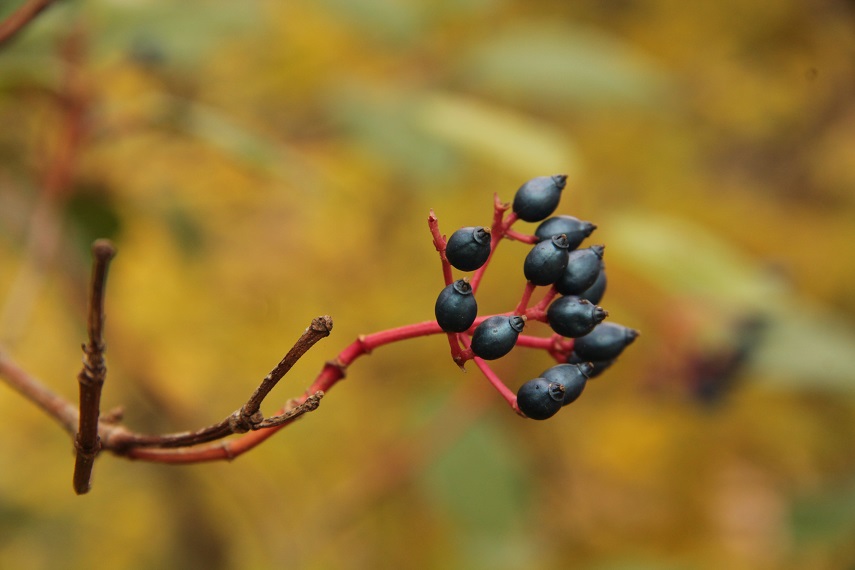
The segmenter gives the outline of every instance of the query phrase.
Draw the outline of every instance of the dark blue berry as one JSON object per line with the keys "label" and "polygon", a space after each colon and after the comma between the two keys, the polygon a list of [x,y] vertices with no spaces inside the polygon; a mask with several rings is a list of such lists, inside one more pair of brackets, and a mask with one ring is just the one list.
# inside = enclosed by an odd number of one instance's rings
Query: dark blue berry
{"label": "dark blue berry", "polygon": [[547,311],[547,320],[553,331],[565,337],[576,338],[586,335],[605,319],[608,314],[604,309],[578,297],[572,296],[563,296],[552,302]]}
{"label": "dark blue berry", "polygon": [[584,239],[591,235],[597,226],[590,222],[580,220],[572,216],[566,215],[559,215],[547,219],[541,223],[535,231],[535,235],[539,241],[543,241],[555,236],[562,234],[566,236],[570,250],[577,249]]}
{"label": "dark blue berry", "polygon": [[582,363],[578,364],[561,364],[551,367],[540,376],[548,381],[560,384],[564,389],[563,406],[573,402],[580,396],[586,385],[587,380],[590,376],[594,368],[591,363]]}
{"label": "dark blue berry", "polygon": [[537,378],[527,382],[520,387],[517,394],[517,404],[520,410],[529,418],[537,420],[544,420],[556,414],[562,407],[564,395],[564,387],[557,383],[549,381],[543,378]]}
{"label": "dark blue berry", "polygon": [[521,220],[531,222],[537,222],[543,220],[553,213],[557,207],[563,190],[566,184],[566,175],[554,175],[534,178],[526,182],[517,190],[513,202],[513,210]]}
{"label": "dark blue berry", "polygon": [[491,249],[491,236],[490,229],[485,227],[464,227],[454,232],[447,241],[445,254],[450,264],[461,271],[472,271],[481,267],[488,259]]}
{"label": "dark blue berry", "polygon": [[[615,362],[615,358],[611,360],[599,361],[595,361],[588,363],[592,365],[592,369],[589,375],[589,379],[593,379],[601,374]],[[574,353],[567,359],[567,363],[572,364],[580,364],[585,362]]]}
{"label": "dark blue berry", "polygon": [[470,285],[466,280],[462,279],[447,286],[440,292],[435,305],[435,314],[437,322],[442,330],[446,332],[464,332],[472,325],[477,315],[477,304]]}
{"label": "dark blue berry", "polygon": [[529,252],[524,262],[524,276],[535,285],[541,286],[553,284],[564,272],[568,259],[568,245],[566,237],[562,234],[536,244]]}
{"label": "dark blue berry", "polygon": [[589,334],[575,339],[574,352],[579,358],[585,361],[605,361],[614,359],[630,344],[635,340],[639,333],[635,330],[615,323],[603,322],[595,327]]}
{"label": "dark blue berry", "polygon": [[476,327],[471,340],[471,349],[475,355],[485,360],[492,360],[500,358],[510,352],[515,345],[519,334],[523,330],[526,318],[518,316],[495,315],[486,319]]}
{"label": "dark blue berry", "polygon": [[600,270],[594,283],[587,289],[578,295],[581,298],[586,299],[595,304],[599,304],[606,290],[607,284],[607,280],[605,266],[601,259],[600,266]]}
{"label": "dark blue berry", "polygon": [[559,279],[554,284],[557,291],[563,295],[578,295],[594,284],[600,271],[600,266],[604,251],[604,246],[596,245],[588,248],[571,251],[568,257],[568,263]]}

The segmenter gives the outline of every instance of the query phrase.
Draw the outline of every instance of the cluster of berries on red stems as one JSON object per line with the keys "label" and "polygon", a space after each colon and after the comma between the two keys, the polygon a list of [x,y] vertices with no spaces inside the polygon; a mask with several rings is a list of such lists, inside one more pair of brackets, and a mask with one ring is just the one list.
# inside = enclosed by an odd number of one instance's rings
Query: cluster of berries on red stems
{"label": "cluster of berries on red stems", "polygon": [[[535,177],[517,190],[511,206],[495,198],[492,227],[472,226],[460,228],[447,239],[439,232],[437,220],[432,211],[429,223],[442,263],[446,285],[438,295],[435,306],[436,323],[448,336],[453,359],[461,366],[471,358],[499,392],[518,413],[532,419],[547,419],[580,396],[588,380],[602,373],[638,335],[637,331],[623,325],[603,321],[609,315],[599,304],[605,292],[607,281],[603,259],[605,246],[595,245],[580,249],[580,245],[597,227],[593,224],[568,215],[554,215],[566,184],[566,175]],[[475,294],[495,249],[503,239],[519,241],[532,246],[523,263],[524,289],[519,304],[510,312],[479,317]],[[517,346],[544,349],[558,363],[520,386],[515,395],[485,362],[504,357]],[[522,334],[529,319],[547,323],[553,332],[552,337],[544,338]],[[518,232],[511,228],[518,220],[540,223],[532,236]],[[535,305],[530,302],[537,287],[549,288]],[[470,277],[454,280],[452,269],[475,273]]]}

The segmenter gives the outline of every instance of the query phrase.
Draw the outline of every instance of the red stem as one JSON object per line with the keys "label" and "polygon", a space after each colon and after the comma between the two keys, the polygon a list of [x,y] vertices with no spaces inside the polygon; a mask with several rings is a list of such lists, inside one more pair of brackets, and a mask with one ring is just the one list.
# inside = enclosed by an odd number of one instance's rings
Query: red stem
{"label": "red stem", "polygon": [[523,415],[518,407],[516,394],[511,391],[485,361],[476,357],[473,360],[477,366],[491,384],[499,393],[502,397],[516,413]]}
{"label": "red stem", "polygon": [[445,236],[441,234],[438,224],[438,220],[433,210],[431,208],[428,219],[428,223],[433,239],[433,243],[440,256],[442,267],[444,281],[446,286],[453,282],[453,277],[451,265],[446,256],[446,250],[447,242]]}
{"label": "red stem", "polygon": [[501,202],[497,193],[494,197],[494,211],[493,222],[491,228],[491,250],[487,260],[475,273],[470,282],[474,294],[475,293],[486,270],[494,254],[496,249],[507,231],[517,218],[516,214],[512,212],[505,221],[504,216],[505,212],[510,208],[509,204]]}
{"label": "red stem", "polygon": [[[435,321],[424,321],[359,337],[339,353],[335,359],[326,363],[314,382],[294,403],[301,404],[308,396],[317,392],[326,392],[345,377],[347,368],[357,359],[384,345],[415,338],[437,334],[445,334]],[[198,447],[172,449],[134,448],[128,451],[127,457],[154,462],[173,464],[194,463],[235,458],[258,445],[294,420],[290,420],[276,427],[247,433],[236,438]],[[472,358],[491,384],[514,410],[518,412],[515,395],[490,368],[485,361],[471,355],[471,350],[460,351],[465,359]],[[558,350],[558,344],[555,338],[539,338],[520,334],[517,345],[550,351]],[[468,344],[468,333],[460,333],[457,338]],[[478,317],[473,327],[491,316]],[[285,407],[276,414],[284,413]]]}
{"label": "red stem", "polygon": [[[362,336],[342,350],[336,358],[326,363],[312,385],[291,405],[303,403],[311,394],[324,393],[345,377],[347,368],[358,358],[381,346],[413,338],[443,333],[437,322],[430,320]],[[128,457],[163,463],[191,463],[234,458],[258,445],[294,420],[288,420],[279,426],[264,430],[252,431],[234,439],[196,447],[173,449],[134,448],[128,451]],[[509,389],[485,361],[474,356],[469,345],[469,336],[479,324],[493,315],[478,317],[467,332],[447,334],[453,360],[461,367],[467,360],[472,359],[491,384],[516,412],[520,413],[514,392]],[[518,216],[513,212],[504,217],[510,206],[494,195],[494,213],[491,231],[491,253],[483,266],[476,271],[470,282],[474,293],[499,243],[507,235]],[[453,280],[452,268],[445,254],[447,241],[440,231],[437,217],[432,209],[427,220],[435,248],[440,256],[445,284],[450,285]],[[555,295],[554,289],[550,289],[545,298],[534,307],[526,309],[535,287],[532,283],[528,283],[516,312],[534,320],[545,321],[545,308]],[[517,345],[548,351],[558,361],[563,355],[564,346],[560,337],[540,338],[520,334]],[[510,236],[523,242],[535,239],[515,232]],[[284,413],[285,407],[277,413]]]}
{"label": "red stem", "polygon": [[518,304],[514,312],[517,315],[522,315],[526,313],[527,306],[536,287],[531,281],[527,281],[525,286],[524,291]]}
{"label": "red stem", "polygon": [[505,233],[505,236],[510,239],[524,243],[532,245],[538,243],[538,239],[536,236],[524,234],[508,228]]}

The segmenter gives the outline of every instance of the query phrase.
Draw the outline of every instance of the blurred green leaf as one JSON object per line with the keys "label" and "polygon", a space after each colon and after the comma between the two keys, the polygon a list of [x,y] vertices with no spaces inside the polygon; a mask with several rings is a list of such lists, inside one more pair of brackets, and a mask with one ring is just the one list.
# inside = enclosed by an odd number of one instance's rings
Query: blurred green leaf
{"label": "blurred green leaf", "polygon": [[170,232],[184,255],[191,257],[199,255],[207,245],[204,231],[199,222],[187,208],[177,200],[169,204],[165,212],[165,221]]}
{"label": "blurred green leaf", "polygon": [[703,227],[686,219],[673,218],[646,213],[642,215],[626,213],[613,215],[602,224],[609,230],[608,258],[616,258],[670,293],[703,297],[728,306],[771,310],[775,308],[774,300],[784,294],[786,288],[779,278],[762,268],[759,263]]}
{"label": "blurred green leaf", "polygon": [[850,537],[855,529],[855,484],[850,484],[847,488],[837,489],[829,489],[822,493],[803,498],[794,502],[791,513],[791,526],[794,539],[800,544],[816,541],[841,540]]}
{"label": "blurred green leaf", "polygon": [[124,52],[132,56],[141,44],[157,51],[166,61],[183,66],[193,65],[214,50],[222,46],[225,39],[233,38],[237,34],[256,29],[259,22],[257,5],[250,3],[236,3],[219,0],[208,0],[201,2],[169,2],[159,1],[140,3],[102,1],[92,5],[90,15],[93,28],[94,52],[103,56]]}
{"label": "blurred green leaf", "polygon": [[93,241],[99,238],[106,238],[115,240],[122,228],[122,221],[114,203],[114,192],[100,183],[96,182],[88,184],[81,184],[71,195],[65,206],[65,215],[71,224],[79,249],[84,256],[88,256]]}
{"label": "blurred green leaf", "polygon": [[376,0],[367,3],[359,0],[322,0],[319,4],[325,6],[331,13],[353,25],[357,26],[370,33],[369,37],[373,39],[381,39],[394,42],[407,42],[419,37],[426,21],[426,7],[417,2],[397,0]]}
{"label": "blurred green leaf", "polygon": [[540,172],[559,172],[568,174],[572,180],[578,169],[578,159],[574,146],[562,132],[549,124],[509,108],[497,106],[478,99],[447,93],[434,93],[427,96],[416,110],[415,120],[421,129],[466,151],[484,158],[492,164],[524,177]]}
{"label": "blurred green leaf", "polygon": [[605,225],[609,230],[609,255],[666,291],[683,296],[695,296],[732,314],[762,314],[768,319],[765,337],[752,361],[754,366],[777,387],[807,388],[855,391],[855,331],[851,324],[831,311],[798,295],[779,277],[736,247],[700,226],[687,221],[649,215],[623,214],[610,218]]}
{"label": "blurred green leaf", "polygon": [[569,102],[586,105],[649,104],[659,102],[667,92],[668,81],[663,70],[637,49],[617,38],[591,28],[528,21],[524,23],[495,31],[485,40],[461,55],[458,69],[463,82],[483,92],[517,101],[565,107]]}
{"label": "blurred green leaf", "polygon": [[761,382],[769,382],[775,387],[785,387],[822,390],[840,390],[855,394],[855,330],[850,323],[830,311],[822,309],[794,294],[781,301],[765,337],[752,361],[753,367],[763,373]]}
{"label": "blurred green leaf", "polygon": [[338,123],[342,124],[346,132],[358,139],[359,143],[378,153],[399,171],[429,179],[436,185],[445,172],[449,171],[454,164],[455,154],[446,141],[440,140],[419,128],[415,121],[420,105],[420,95],[395,86],[374,84],[370,85],[358,80],[346,80],[329,95],[329,108]]}
{"label": "blurred green leaf", "polygon": [[513,456],[503,436],[492,421],[484,419],[465,434],[430,468],[424,480],[427,491],[438,505],[452,513],[469,531],[480,533],[506,533],[516,527],[518,517],[525,512],[529,497],[525,485],[526,475],[520,462]]}

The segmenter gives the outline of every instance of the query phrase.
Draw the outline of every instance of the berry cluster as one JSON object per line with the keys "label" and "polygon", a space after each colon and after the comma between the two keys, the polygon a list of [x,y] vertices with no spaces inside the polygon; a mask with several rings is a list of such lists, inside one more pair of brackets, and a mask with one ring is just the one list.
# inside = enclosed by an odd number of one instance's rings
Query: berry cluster
{"label": "berry cluster", "polygon": [[[533,419],[547,419],[580,396],[588,380],[604,371],[639,334],[636,330],[604,320],[609,314],[598,305],[606,290],[606,274],[603,261],[604,245],[595,245],[580,249],[580,245],[596,229],[595,225],[568,215],[553,216],[566,184],[566,175],[535,177],[518,188],[511,206],[494,199],[494,219],[491,227],[470,226],[459,229],[447,239],[439,232],[437,220],[432,211],[429,221],[435,245],[440,255],[446,285],[439,294],[435,306],[436,323],[448,336],[453,359],[460,367],[471,358],[499,392],[518,413]],[[479,317],[475,293],[492,256],[503,238],[532,245],[522,265],[526,283],[520,302],[513,312]],[[503,358],[517,345],[546,350],[558,363],[522,385],[514,396],[485,361]],[[522,334],[527,320],[547,323],[554,333],[549,339]],[[540,223],[532,236],[517,232],[511,228],[518,220]],[[530,306],[531,298],[537,287],[549,287],[542,300]],[[471,278],[453,279],[452,267],[463,272],[474,272]]]}

